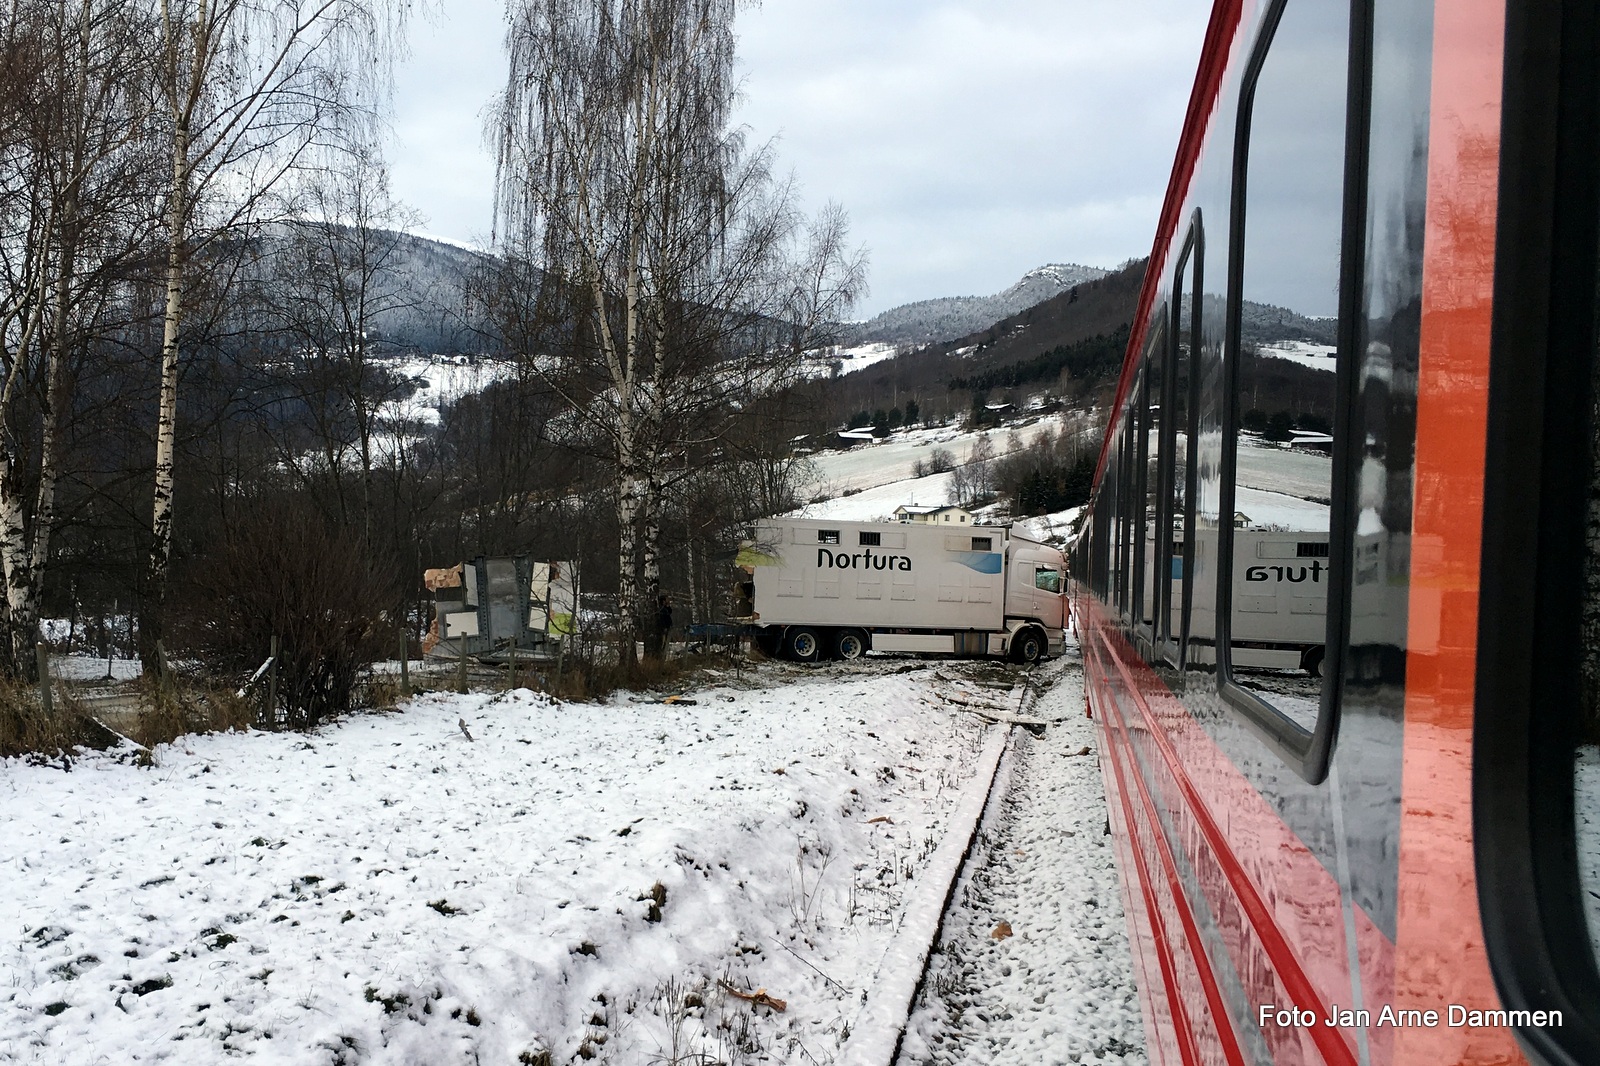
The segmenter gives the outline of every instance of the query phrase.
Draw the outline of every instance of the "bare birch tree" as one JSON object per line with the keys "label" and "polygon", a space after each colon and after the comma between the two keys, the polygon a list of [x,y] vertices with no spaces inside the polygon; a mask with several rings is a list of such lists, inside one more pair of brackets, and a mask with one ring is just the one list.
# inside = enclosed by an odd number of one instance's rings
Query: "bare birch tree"
{"label": "bare birch tree", "polygon": [[499,152],[497,215],[500,248],[535,311],[518,316],[528,328],[512,342],[568,403],[576,435],[596,442],[615,469],[622,662],[631,665],[643,612],[653,615],[659,578],[662,504],[672,457],[716,439],[745,399],[783,386],[827,324],[843,316],[863,288],[864,258],[847,251],[844,213],[830,208],[811,228],[802,224],[790,186],[771,179],[769,150],[749,151],[732,123],[735,0],[514,0],[510,9],[508,84],[491,121]]}
{"label": "bare birch tree", "polygon": [[[284,468],[324,479],[332,488],[331,515],[343,523],[359,525],[363,543],[373,542],[374,478],[379,464],[391,460],[404,439],[397,426],[384,424],[383,413],[413,387],[375,359],[376,322],[414,305],[415,296],[398,270],[405,230],[415,218],[390,198],[386,170],[374,150],[357,150],[342,162],[312,174],[294,198],[302,216],[272,228],[269,242],[272,250],[262,286],[275,325],[292,348],[282,383],[298,396],[316,439],[310,443],[293,434],[282,438]],[[358,479],[353,491],[345,482],[351,476]]]}
{"label": "bare birch tree", "polygon": [[156,0],[159,51],[160,137],[170,157],[170,174],[162,216],[166,251],[151,543],[140,620],[140,654],[148,669],[153,665],[162,630],[172,542],[180,351],[186,317],[185,290],[209,243],[255,217],[286,175],[320,164],[319,155],[355,132],[357,143],[370,143],[369,130],[385,98],[407,4],[395,0]]}
{"label": "bare birch tree", "polygon": [[0,32],[0,339],[0,559],[4,574],[4,639],[0,643],[0,672],[32,680],[36,672],[39,610],[56,511],[64,432],[73,414],[75,380],[80,368],[125,309],[124,284],[129,265],[147,236],[152,157],[142,152],[138,134],[147,124],[151,107],[147,22],[129,5],[112,0],[18,0],[8,5]]}

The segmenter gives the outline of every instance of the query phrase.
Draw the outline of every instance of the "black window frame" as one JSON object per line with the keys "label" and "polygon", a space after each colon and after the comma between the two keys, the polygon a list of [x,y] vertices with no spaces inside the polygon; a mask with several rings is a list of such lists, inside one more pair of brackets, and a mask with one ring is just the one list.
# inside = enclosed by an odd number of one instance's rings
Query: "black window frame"
{"label": "black window frame", "polygon": [[1588,472],[1571,458],[1571,444],[1590,432],[1592,367],[1600,322],[1600,174],[1600,11],[1593,2],[1527,0],[1508,8],[1488,414],[1473,747],[1473,827],[1479,903],[1491,973],[1505,1010],[1562,1010],[1562,1026],[1513,1028],[1530,1061],[1552,1066],[1600,1062],[1600,968],[1584,910],[1576,844],[1574,759],[1576,716],[1557,709],[1577,707],[1575,653],[1582,638],[1577,622]]}
{"label": "black window frame", "polygon": [[817,543],[825,545],[840,545],[842,537],[842,530],[838,529],[817,529]]}
{"label": "black window frame", "polygon": [[1171,628],[1172,502],[1177,425],[1170,416],[1163,424],[1163,492],[1161,500],[1161,537],[1156,566],[1167,579],[1162,582],[1156,634],[1157,654],[1180,671],[1185,670],[1192,609],[1196,512],[1199,402],[1200,398],[1198,363],[1201,335],[1204,250],[1204,226],[1202,210],[1197,207],[1192,214],[1189,229],[1174,269],[1170,307],[1171,323],[1163,389],[1167,400],[1164,410],[1170,411],[1176,393],[1183,301],[1182,284],[1191,260],[1194,266],[1190,296],[1190,346],[1185,407],[1185,482],[1180,621],[1175,640]]}
{"label": "black window frame", "polygon": [[1309,730],[1233,679],[1230,660],[1238,434],[1240,430],[1239,373],[1242,324],[1245,216],[1251,125],[1256,87],[1289,0],[1273,0],[1264,14],[1242,79],[1236,118],[1228,242],[1223,431],[1216,601],[1216,671],[1219,696],[1257,731],[1267,745],[1310,785],[1326,780],[1338,727],[1344,653],[1349,631],[1349,589],[1356,515],[1354,483],[1360,468],[1350,446],[1359,380],[1356,348],[1366,250],[1366,184],[1373,0],[1353,0],[1350,4],[1335,391],[1334,439],[1329,527],[1330,559],[1320,708],[1313,729]]}
{"label": "black window frame", "polygon": [[882,534],[878,531],[858,531],[858,546],[881,546],[881,540]]}

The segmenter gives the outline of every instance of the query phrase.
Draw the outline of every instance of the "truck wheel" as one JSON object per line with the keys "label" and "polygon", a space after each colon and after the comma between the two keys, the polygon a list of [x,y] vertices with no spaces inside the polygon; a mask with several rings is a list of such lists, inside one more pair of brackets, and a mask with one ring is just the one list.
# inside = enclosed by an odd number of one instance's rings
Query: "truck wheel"
{"label": "truck wheel", "polygon": [[1308,649],[1302,660],[1302,666],[1311,677],[1321,677],[1325,650],[1322,646]]}
{"label": "truck wheel", "polygon": [[1030,665],[1040,660],[1045,653],[1046,648],[1043,636],[1037,629],[1029,628],[1021,631],[1013,640],[1011,657],[1016,663]]}
{"label": "truck wheel", "polygon": [[815,662],[820,658],[821,642],[816,632],[808,628],[797,627],[789,630],[785,639],[785,651],[790,659],[800,662]]}
{"label": "truck wheel", "polygon": [[834,657],[843,661],[851,661],[859,659],[864,655],[867,649],[867,641],[865,635],[861,631],[849,629],[839,630],[835,638],[833,647]]}

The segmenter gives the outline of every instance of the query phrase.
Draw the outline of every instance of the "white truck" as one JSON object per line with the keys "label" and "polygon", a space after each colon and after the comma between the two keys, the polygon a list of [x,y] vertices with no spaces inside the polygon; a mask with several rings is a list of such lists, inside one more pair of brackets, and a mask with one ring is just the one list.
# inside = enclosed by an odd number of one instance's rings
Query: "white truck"
{"label": "white truck", "polygon": [[772,519],[760,525],[739,556],[739,564],[750,576],[743,591],[758,645],[769,654],[799,661],[858,658],[869,650],[999,656],[1028,663],[1063,651],[1067,604],[1063,553],[1005,527],[919,523],[868,523],[833,520]]}

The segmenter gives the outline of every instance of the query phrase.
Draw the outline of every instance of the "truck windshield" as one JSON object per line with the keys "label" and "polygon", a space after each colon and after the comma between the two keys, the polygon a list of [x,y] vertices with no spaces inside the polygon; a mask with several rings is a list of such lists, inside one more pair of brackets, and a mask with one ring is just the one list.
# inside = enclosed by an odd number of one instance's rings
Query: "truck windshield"
{"label": "truck windshield", "polygon": [[1035,574],[1035,584],[1037,588],[1056,593],[1061,592],[1061,576],[1058,570],[1050,568],[1037,568]]}

